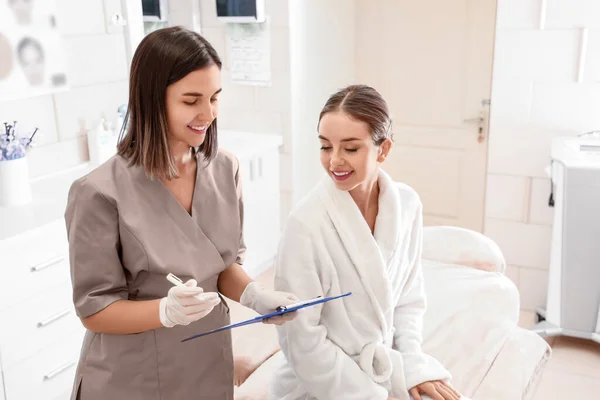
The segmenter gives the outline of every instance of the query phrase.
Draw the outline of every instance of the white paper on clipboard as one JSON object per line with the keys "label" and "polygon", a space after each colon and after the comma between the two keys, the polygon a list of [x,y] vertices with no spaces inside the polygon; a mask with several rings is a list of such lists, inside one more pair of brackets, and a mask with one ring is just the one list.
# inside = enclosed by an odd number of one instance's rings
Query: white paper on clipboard
{"label": "white paper on clipboard", "polygon": [[264,23],[228,23],[226,31],[227,41],[227,47],[231,68],[231,75],[232,83],[250,85],[271,86],[271,48],[270,27],[269,18],[267,17]]}

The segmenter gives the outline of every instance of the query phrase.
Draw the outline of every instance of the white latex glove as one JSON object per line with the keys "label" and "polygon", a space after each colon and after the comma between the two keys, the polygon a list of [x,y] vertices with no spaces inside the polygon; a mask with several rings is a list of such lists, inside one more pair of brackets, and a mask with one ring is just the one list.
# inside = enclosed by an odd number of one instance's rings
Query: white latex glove
{"label": "white latex glove", "polygon": [[167,297],[161,299],[159,309],[161,323],[166,327],[172,327],[176,325],[187,325],[204,317],[210,313],[215,306],[219,304],[221,300],[217,293],[213,292],[209,292],[205,293],[201,287],[197,287],[197,282],[193,279],[186,281],[185,286],[174,286],[169,291]]}
{"label": "white latex glove", "polygon": [[[276,311],[276,307],[285,306],[299,301],[297,297],[291,293],[268,290],[257,282],[250,282],[240,297],[240,304],[253,310],[262,315]],[[297,316],[297,312],[291,312],[265,320],[264,322],[270,324],[281,325],[293,319]]]}

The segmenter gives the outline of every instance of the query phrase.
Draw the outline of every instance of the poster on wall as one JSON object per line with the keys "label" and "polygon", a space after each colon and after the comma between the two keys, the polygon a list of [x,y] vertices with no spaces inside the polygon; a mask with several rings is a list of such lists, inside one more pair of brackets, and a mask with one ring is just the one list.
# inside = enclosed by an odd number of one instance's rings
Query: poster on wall
{"label": "poster on wall", "polygon": [[66,61],[62,40],[56,22],[56,5],[54,0],[0,0],[0,101],[35,96],[68,89]]}
{"label": "poster on wall", "polygon": [[265,86],[271,86],[271,42],[269,21],[261,23],[228,23],[226,32],[227,44],[227,49],[230,60],[231,67],[231,78],[233,83],[238,84]]}

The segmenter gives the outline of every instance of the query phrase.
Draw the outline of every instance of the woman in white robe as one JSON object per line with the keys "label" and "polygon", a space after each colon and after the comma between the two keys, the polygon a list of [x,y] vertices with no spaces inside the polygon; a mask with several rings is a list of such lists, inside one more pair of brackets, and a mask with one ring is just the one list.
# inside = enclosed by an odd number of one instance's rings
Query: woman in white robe
{"label": "woman in white robe", "polygon": [[286,359],[271,381],[270,398],[280,400],[402,400],[428,398],[424,394],[435,400],[457,400],[462,397],[449,383],[450,373],[436,360],[422,351],[422,321],[426,306],[420,261],[422,236],[422,205],[417,193],[407,185],[395,182],[379,167],[390,151],[392,143],[391,124],[387,104],[374,89],[361,85],[344,88],[330,98],[320,115],[318,129],[321,146],[321,162],[327,174],[312,192],[303,199],[291,214],[285,226],[276,263],[275,285],[277,290],[293,292],[302,299],[339,295],[350,291],[352,295],[320,305],[303,309],[295,320],[278,329],[280,345]]}

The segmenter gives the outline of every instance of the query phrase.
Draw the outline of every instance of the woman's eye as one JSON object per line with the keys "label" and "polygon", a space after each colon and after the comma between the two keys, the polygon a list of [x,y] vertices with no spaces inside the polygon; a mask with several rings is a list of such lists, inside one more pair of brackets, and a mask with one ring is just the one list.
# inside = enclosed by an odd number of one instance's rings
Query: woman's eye
{"label": "woman's eye", "polygon": [[197,102],[197,100],[192,101],[194,102],[184,102],[184,104],[188,105],[192,106],[190,105],[195,105]]}
{"label": "woman's eye", "polygon": [[211,101],[211,103],[214,103],[218,101],[218,98],[212,98]]}
{"label": "woman's eye", "polygon": [[323,146],[321,148],[322,151],[327,151],[331,150],[331,147]]}
{"label": "woman's eye", "polygon": [[347,152],[353,153],[358,151],[358,149],[354,148],[356,149],[346,149]]}

